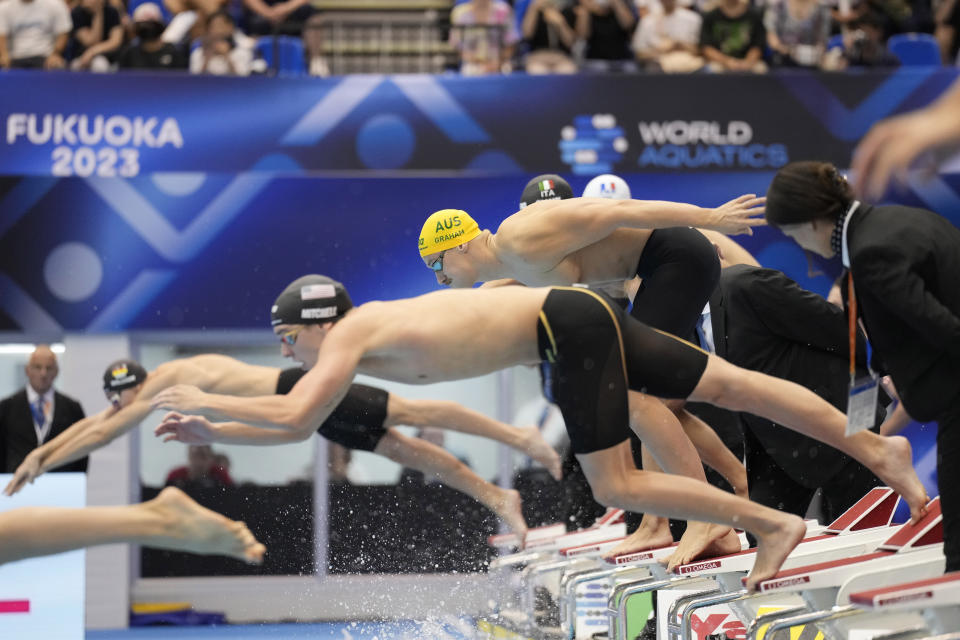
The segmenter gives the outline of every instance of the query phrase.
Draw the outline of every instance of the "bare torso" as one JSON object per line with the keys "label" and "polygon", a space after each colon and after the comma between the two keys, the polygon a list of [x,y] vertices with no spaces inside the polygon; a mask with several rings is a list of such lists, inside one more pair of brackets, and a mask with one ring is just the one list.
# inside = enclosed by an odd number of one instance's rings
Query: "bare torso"
{"label": "bare torso", "polygon": [[[280,368],[251,365],[227,356],[216,354],[202,354],[193,357],[172,361],[160,366],[156,372],[161,373],[165,367],[172,368],[176,383],[189,384],[196,386],[207,392],[227,395],[246,396],[271,395],[275,393]],[[145,388],[144,392],[149,392],[149,388]]]}
{"label": "bare torso", "polygon": [[440,291],[405,300],[368,303],[356,309],[331,331],[328,340],[361,341],[363,350],[357,372],[404,383],[423,384],[480,376],[519,364],[531,364],[539,361],[536,327],[540,310],[549,290],[520,287],[503,287],[493,289]]}
{"label": "bare torso", "polygon": [[512,269],[511,277],[529,286],[565,286],[577,283],[596,285],[621,285],[623,281],[635,276],[639,260],[652,231],[648,229],[634,229],[620,228],[601,240],[570,252],[557,263],[532,260],[528,256],[516,255],[506,252],[499,257]]}

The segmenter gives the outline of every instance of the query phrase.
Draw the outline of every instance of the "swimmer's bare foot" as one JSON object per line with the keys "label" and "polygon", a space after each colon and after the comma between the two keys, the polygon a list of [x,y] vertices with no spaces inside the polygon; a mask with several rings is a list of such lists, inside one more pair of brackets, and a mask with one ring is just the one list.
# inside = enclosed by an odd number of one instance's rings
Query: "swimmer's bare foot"
{"label": "swimmer's bare foot", "polygon": [[668,519],[645,513],[639,527],[619,544],[605,553],[603,558],[609,558],[650,549],[666,547],[673,543],[673,538],[669,528],[669,523]]}
{"label": "swimmer's bare foot", "polygon": [[911,514],[911,522],[916,522],[926,515],[926,505],[929,501],[927,494],[913,467],[912,460],[912,449],[908,440],[900,436],[881,437],[882,447],[878,462],[870,467],[880,479],[899,494],[909,506]]}
{"label": "swimmer's bare foot", "polygon": [[504,490],[495,504],[491,505],[491,509],[505,522],[516,535],[520,541],[519,548],[523,549],[525,545],[525,540],[528,527],[522,513],[522,500],[520,494],[514,490]]}
{"label": "swimmer's bare foot", "polygon": [[162,547],[202,554],[211,554],[231,556],[250,563],[261,563],[266,549],[264,545],[257,541],[244,523],[233,521],[196,503],[179,489],[169,487],[162,490],[156,498],[141,505],[160,518],[163,525],[163,532],[149,537],[143,544],[155,544]]}
{"label": "swimmer's bare foot", "polygon": [[756,558],[753,568],[747,578],[746,586],[749,592],[755,591],[757,584],[776,575],[784,561],[804,536],[806,532],[806,526],[801,518],[788,514],[781,514],[782,518],[774,527],[765,533],[754,531],[758,541],[758,549]]}
{"label": "swimmer's bare foot", "polygon": [[716,524],[690,521],[684,534],[679,542],[677,549],[666,561],[668,571],[673,571],[675,567],[692,562],[701,557],[715,557],[721,555],[727,555],[741,550],[741,544],[738,536],[730,527]]}
{"label": "swimmer's bare foot", "polygon": [[562,461],[556,450],[545,441],[539,429],[535,426],[519,428],[523,432],[524,442],[523,449],[528,455],[546,468],[553,478],[559,481],[562,479]]}

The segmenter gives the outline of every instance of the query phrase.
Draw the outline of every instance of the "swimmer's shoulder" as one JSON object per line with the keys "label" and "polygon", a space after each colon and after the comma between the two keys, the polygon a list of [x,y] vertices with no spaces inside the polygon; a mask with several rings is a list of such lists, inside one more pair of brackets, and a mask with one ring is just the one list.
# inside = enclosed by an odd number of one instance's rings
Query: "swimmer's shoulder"
{"label": "swimmer's shoulder", "polygon": [[370,301],[353,308],[336,324],[332,330],[341,336],[356,340],[388,321],[397,302],[375,301]]}

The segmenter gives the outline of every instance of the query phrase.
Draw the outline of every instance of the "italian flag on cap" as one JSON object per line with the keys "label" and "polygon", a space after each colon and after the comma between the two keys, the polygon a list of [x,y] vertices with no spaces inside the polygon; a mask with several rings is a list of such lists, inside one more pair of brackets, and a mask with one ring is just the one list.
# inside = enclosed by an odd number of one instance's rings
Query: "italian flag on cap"
{"label": "italian flag on cap", "polygon": [[544,180],[539,183],[539,188],[541,191],[554,190],[554,182],[551,180]]}

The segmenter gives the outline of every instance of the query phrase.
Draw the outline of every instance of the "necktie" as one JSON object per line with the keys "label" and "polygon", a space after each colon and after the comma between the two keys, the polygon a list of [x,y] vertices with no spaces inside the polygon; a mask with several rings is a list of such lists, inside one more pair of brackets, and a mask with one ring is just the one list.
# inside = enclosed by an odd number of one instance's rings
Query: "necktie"
{"label": "necktie", "polygon": [[31,407],[34,419],[38,427],[43,427],[46,421],[45,401],[43,396],[39,396],[36,401]]}

